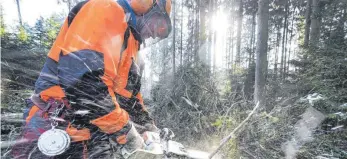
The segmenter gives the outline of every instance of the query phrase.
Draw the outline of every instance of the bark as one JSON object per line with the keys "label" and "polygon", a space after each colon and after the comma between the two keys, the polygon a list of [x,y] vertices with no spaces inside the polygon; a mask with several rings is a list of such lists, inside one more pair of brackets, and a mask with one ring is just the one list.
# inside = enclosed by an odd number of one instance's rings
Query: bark
{"label": "bark", "polygon": [[255,76],[255,66],[253,61],[249,66],[245,81],[244,82],[243,88],[244,96],[247,100],[250,100],[251,99],[254,92],[253,93],[254,89],[254,84],[255,80],[254,82]]}
{"label": "bark", "polygon": [[227,36],[226,41],[226,46],[228,46],[224,49],[226,49],[225,54],[225,66],[228,70],[229,68],[230,53],[230,32],[232,31],[228,30],[230,31],[226,31]]}
{"label": "bark", "polygon": [[180,65],[183,65],[183,8],[184,0],[182,0],[181,3],[181,26],[180,30],[181,28],[180,33]]}
{"label": "bark", "polygon": [[307,48],[309,43],[310,26],[311,22],[311,16],[312,8],[311,10],[312,0],[307,0],[307,3],[305,17],[305,31],[304,35],[305,33],[304,42],[304,48]]}
{"label": "bark", "polygon": [[194,59],[192,58],[195,57],[194,45],[195,43],[194,44],[195,38],[194,39],[195,35],[195,23],[194,18],[195,20],[195,14],[193,14],[193,12],[188,13],[192,15],[190,16],[189,17],[189,24],[191,25],[189,29],[191,30],[191,34],[189,35],[191,35],[189,45],[190,45],[189,49],[190,47],[190,50],[188,54],[189,58],[188,62],[189,60],[189,62]]}
{"label": "bark", "polygon": [[176,59],[175,61],[176,57],[175,53],[176,51],[176,27],[175,28],[176,24],[176,3],[174,0],[173,5],[173,57],[172,61],[173,65],[173,78],[175,78],[175,73],[176,69],[175,71],[176,65],[175,63]]}
{"label": "bark", "polygon": [[197,0],[196,4],[195,13],[196,17],[195,18],[195,41],[194,45],[195,43],[194,49],[195,47],[195,53],[194,60],[195,62],[199,61],[199,57],[200,41],[200,7],[201,9],[200,4],[200,0]]}
{"label": "bark", "polygon": [[264,107],[265,88],[265,84],[266,80],[265,77],[267,70],[267,51],[268,39],[268,35],[269,7],[269,0],[259,0],[258,3],[258,8],[257,23],[258,21],[257,30],[257,34],[256,57],[256,63],[255,84],[255,90],[254,97],[255,103],[260,103],[260,106]]}
{"label": "bark", "polygon": [[[252,61],[255,62],[255,56],[256,42],[256,38],[255,33],[256,35],[256,28],[255,30],[256,26],[256,20],[254,19],[253,23],[254,27],[253,36],[253,40],[252,45],[253,43],[252,48]],[[256,17],[256,12],[255,10],[254,17],[255,19]]]}
{"label": "bark", "polygon": [[311,29],[310,34],[310,43],[309,41],[310,47],[316,47],[319,41],[320,35],[321,17],[322,5],[320,1],[321,0],[313,0],[312,5],[312,15],[310,29]]}
{"label": "bark", "polygon": [[279,76],[283,79],[285,71],[285,57],[286,39],[287,35],[286,31],[287,33],[288,23],[288,9],[287,5],[288,7],[288,3],[286,0],[285,7],[285,17],[283,27],[282,47],[281,62],[280,75],[282,76]]}
{"label": "bark", "polygon": [[215,31],[214,30],[213,37],[213,47],[214,45],[213,49],[214,47],[213,52],[213,72],[217,71],[216,70],[216,61],[217,63],[216,57],[217,59],[216,45],[217,35]]}
{"label": "bark", "polygon": [[343,43],[344,39],[344,38],[346,34],[346,26],[344,25],[347,20],[347,3],[345,0],[343,3],[344,8],[343,13],[343,14],[340,20],[339,27],[341,30],[342,35],[339,35],[343,38],[341,40]]}
{"label": "bark", "polygon": [[274,77],[275,81],[277,79],[278,67],[278,56],[280,43],[281,35],[280,30],[280,26],[277,26],[277,36],[276,49],[275,56],[274,71]]}
{"label": "bark", "polygon": [[290,73],[289,72],[290,65],[289,64],[292,50],[291,46],[293,38],[294,27],[295,15],[296,10],[294,8],[294,11],[292,15],[291,29],[289,38],[290,38],[289,42],[290,42],[289,46],[288,57],[286,64],[287,64],[286,69],[286,74]]}
{"label": "bark", "polygon": [[234,71],[234,49],[235,41],[234,43],[234,38],[232,35],[231,40],[231,62],[230,60],[231,66],[231,73],[235,72]]}
{"label": "bark", "polygon": [[287,56],[288,50],[287,52],[288,48],[288,40],[289,24],[287,20],[286,32],[285,39],[284,55],[284,67],[283,78],[282,76],[283,80],[286,78],[287,68],[286,66],[287,62]]}
{"label": "bark", "polygon": [[[230,60],[229,62],[231,71],[230,74],[233,74],[234,70],[234,45],[235,47],[234,30],[232,29],[230,29],[230,48],[229,46],[230,54]],[[233,7],[231,8],[231,12],[230,14],[232,15],[231,20],[231,27],[235,26],[235,20],[236,18],[234,12],[235,14],[235,8]],[[234,0],[230,3],[234,4],[235,2],[235,0]]]}
{"label": "bark", "polygon": [[253,66],[254,58],[253,60],[254,48],[253,50],[254,45],[255,33],[254,35],[255,31],[256,21],[255,22],[256,12],[254,12],[252,16],[252,26],[250,42],[249,57],[249,66],[250,68],[252,64]]}
{"label": "bark", "polygon": [[289,50],[288,54],[287,67],[287,74],[289,74],[289,68],[290,68],[289,64],[291,56],[291,54],[292,50]]}
{"label": "bark", "polygon": [[23,26],[22,19],[21,11],[20,7],[20,3],[19,0],[16,0],[18,15],[19,21],[19,25],[22,26]]}
{"label": "bark", "polygon": [[[212,58],[213,50],[212,46],[213,40],[213,31],[212,27],[209,27],[208,45],[209,46],[208,55],[208,65],[211,69],[212,67]],[[209,17],[211,17],[213,16],[214,8],[213,9],[214,0],[209,0]],[[212,25],[211,18],[209,20],[210,25],[211,23]]]}
{"label": "bark", "polygon": [[[199,2],[203,4],[199,6],[202,6],[200,7],[199,7],[200,17],[199,24],[200,22],[199,35],[200,39],[198,40],[200,41],[198,45],[201,46],[203,46],[206,42],[207,38],[206,37],[206,15],[207,17],[206,11],[205,13],[206,7],[208,5],[204,5],[204,0],[202,3],[201,1]],[[203,54],[201,60],[203,62],[206,64],[207,64],[207,54]]]}
{"label": "bark", "polygon": [[[214,72],[216,69],[216,54],[217,56],[216,49],[216,40],[217,34],[216,36],[216,31],[212,29],[212,36],[211,34],[212,38],[212,42],[214,47],[213,48],[211,53],[213,54],[213,65],[212,69],[213,67],[212,71]],[[212,1],[212,14],[216,9],[216,2],[214,1]]]}
{"label": "bark", "polygon": [[237,46],[236,50],[237,52],[236,54],[237,58],[236,56],[236,61],[237,65],[240,65],[241,59],[241,43],[242,27],[243,11],[243,0],[240,0],[239,2],[238,19],[237,36],[237,41],[236,48]]}

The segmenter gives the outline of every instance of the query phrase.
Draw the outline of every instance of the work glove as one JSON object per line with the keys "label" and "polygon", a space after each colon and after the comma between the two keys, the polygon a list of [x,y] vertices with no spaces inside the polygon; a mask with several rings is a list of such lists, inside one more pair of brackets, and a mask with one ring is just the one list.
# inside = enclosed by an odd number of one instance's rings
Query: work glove
{"label": "work glove", "polygon": [[125,144],[120,144],[112,138],[110,138],[110,142],[112,146],[113,146],[117,149],[120,149],[120,152],[122,156],[122,158],[126,158],[125,159],[129,157],[131,153],[138,149],[143,149],[144,145],[144,141],[140,134],[137,131],[135,127],[131,123],[131,127],[128,133],[125,134],[125,140],[126,140]]}
{"label": "work glove", "polygon": [[142,137],[141,136],[137,131],[135,127],[132,125],[130,130],[129,131],[126,135],[126,139],[127,141],[125,145],[122,147],[130,151],[131,152],[137,149],[139,149],[143,148],[143,146],[144,142]]}

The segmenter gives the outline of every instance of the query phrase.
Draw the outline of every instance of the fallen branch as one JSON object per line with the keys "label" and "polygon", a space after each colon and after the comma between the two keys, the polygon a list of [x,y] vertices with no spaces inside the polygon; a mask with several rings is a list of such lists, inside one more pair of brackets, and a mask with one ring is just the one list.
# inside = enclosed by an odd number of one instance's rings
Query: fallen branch
{"label": "fallen branch", "polygon": [[213,159],[212,158],[226,143],[234,136],[235,132],[237,132],[250,118],[255,112],[258,108],[259,106],[259,102],[258,102],[250,114],[248,114],[247,118],[240,123],[227,137],[223,138],[223,139],[218,148],[209,155],[209,159]]}

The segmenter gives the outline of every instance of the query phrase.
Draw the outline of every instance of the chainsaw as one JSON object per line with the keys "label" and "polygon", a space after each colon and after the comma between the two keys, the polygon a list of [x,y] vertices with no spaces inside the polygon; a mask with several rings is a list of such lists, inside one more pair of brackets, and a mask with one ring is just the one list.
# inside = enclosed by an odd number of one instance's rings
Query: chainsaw
{"label": "chainsaw", "polygon": [[[174,159],[178,158],[183,159],[204,159],[209,157],[209,153],[201,151],[196,150],[186,149],[181,143],[171,140],[175,135],[170,129],[165,128],[157,132],[146,131],[141,134],[145,142],[144,144],[144,148],[135,150],[132,152],[128,152],[124,149],[120,149],[121,158],[128,159]],[[38,141],[38,147],[40,151],[44,154],[48,156],[55,156],[61,154],[66,151],[69,146],[71,141],[69,136],[64,130],[56,129],[53,125],[52,129],[47,131],[41,135]],[[135,124],[135,128],[140,126],[138,125]],[[114,155],[117,156],[117,153]]]}
{"label": "chainsaw", "polygon": [[[122,151],[121,149],[121,153],[124,159],[129,159],[174,159],[178,158],[183,159],[204,159],[209,157],[209,153],[197,150],[188,149],[178,142],[171,140],[176,136],[171,129],[164,128],[156,132],[149,131],[145,131],[142,133],[142,137],[145,141],[145,145],[143,149],[138,149],[132,152]],[[144,129],[143,127],[134,123],[134,126],[138,129]]]}
{"label": "chainsaw", "polygon": [[183,146],[184,145],[180,143],[172,140],[175,136],[173,132],[169,129],[167,128],[163,128],[165,129],[160,130],[160,132],[153,132],[147,131],[142,134],[143,137],[145,141],[145,145],[144,149],[139,149],[132,152],[126,152],[122,151],[122,156],[126,159],[178,159],[176,158],[183,159],[207,159],[209,155],[209,153],[197,150],[188,149]]}

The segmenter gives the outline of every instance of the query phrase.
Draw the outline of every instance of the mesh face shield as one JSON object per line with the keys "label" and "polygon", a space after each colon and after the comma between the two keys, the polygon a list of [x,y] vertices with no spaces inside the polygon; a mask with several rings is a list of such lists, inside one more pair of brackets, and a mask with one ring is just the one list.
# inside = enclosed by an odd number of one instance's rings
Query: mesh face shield
{"label": "mesh face shield", "polygon": [[[169,16],[171,1],[169,0],[159,0],[157,1],[156,1],[148,12],[142,15],[142,20],[138,27],[140,32],[142,32],[144,28],[146,30],[150,37],[155,38],[163,39],[168,37],[171,32],[172,28],[172,26],[171,21]],[[144,37],[147,38],[149,37]]]}

